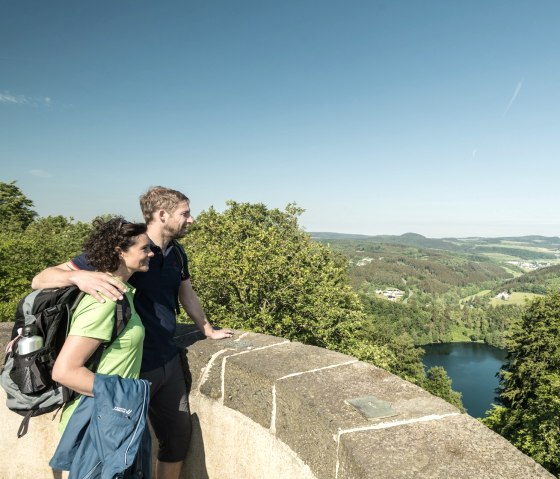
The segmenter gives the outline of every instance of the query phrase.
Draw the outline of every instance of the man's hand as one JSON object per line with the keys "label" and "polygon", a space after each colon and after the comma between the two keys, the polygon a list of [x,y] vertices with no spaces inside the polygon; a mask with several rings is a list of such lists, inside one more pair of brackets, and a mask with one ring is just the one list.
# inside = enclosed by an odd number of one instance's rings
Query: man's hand
{"label": "man's hand", "polygon": [[98,302],[103,303],[105,302],[105,297],[109,298],[114,301],[122,299],[125,288],[121,282],[109,274],[102,272],[98,272],[77,270],[72,273],[72,282],[81,290],[93,296]]}
{"label": "man's hand", "polygon": [[233,337],[234,333],[234,331],[230,329],[213,329],[212,327],[212,330],[207,332],[205,337],[216,340],[222,339],[229,338]]}

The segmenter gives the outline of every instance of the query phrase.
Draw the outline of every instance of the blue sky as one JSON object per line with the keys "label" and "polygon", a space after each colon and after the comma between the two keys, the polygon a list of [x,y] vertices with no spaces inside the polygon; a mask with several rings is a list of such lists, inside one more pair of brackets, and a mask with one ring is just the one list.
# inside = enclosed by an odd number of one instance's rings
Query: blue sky
{"label": "blue sky", "polygon": [[40,216],[63,214],[84,221],[104,213],[117,213],[139,220],[138,196],[151,185],[171,186],[188,194],[194,214],[212,206],[223,211],[227,200],[258,202],[281,208],[293,201],[306,210],[299,221],[306,230],[370,234],[399,234],[410,232],[433,236],[559,235],[560,125],[560,1],[377,1],[373,0],[191,1],[10,1],[3,1],[0,19],[0,181],[14,181],[33,200]]}

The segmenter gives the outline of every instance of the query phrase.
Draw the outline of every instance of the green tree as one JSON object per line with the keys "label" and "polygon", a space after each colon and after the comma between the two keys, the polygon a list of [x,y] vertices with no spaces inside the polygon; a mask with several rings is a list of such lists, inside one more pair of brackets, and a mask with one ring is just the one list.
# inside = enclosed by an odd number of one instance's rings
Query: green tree
{"label": "green tree", "polygon": [[527,308],[523,316],[521,327],[513,335],[507,362],[500,374],[499,406],[495,406],[484,420],[485,424],[503,436],[554,474],[559,475],[560,469],[560,388],[560,292],[555,292],[546,297],[535,299]]}
{"label": "green tree", "polygon": [[326,348],[352,350],[356,334],[365,318],[359,299],[348,284],[344,259],[326,247],[315,242],[298,227],[297,219],[303,210],[294,205],[288,205],[285,211],[267,208],[261,204],[236,203],[232,201],[222,214],[212,208],[201,214],[189,232],[186,244],[190,253],[193,282],[209,316],[221,325],[275,335]]}
{"label": "green tree", "polygon": [[74,223],[69,219],[59,216],[36,219],[28,227],[21,231],[10,229],[0,231],[0,321],[11,321],[14,317],[15,306],[21,297],[31,291],[31,280],[36,273],[49,266],[62,263],[81,251],[83,241],[91,226],[85,223]]}
{"label": "green tree", "polygon": [[0,182],[0,226],[4,229],[25,229],[37,217],[37,213],[31,209],[34,207],[33,202],[23,194],[21,190],[16,185],[16,180],[9,183]]}
{"label": "green tree", "polygon": [[421,385],[431,393],[444,399],[448,402],[454,405],[462,411],[465,410],[462,404],[462,396],[460,392],[454,391],[452,389],[452,381],[448,376],[444,368],[440,366],[435,366],[428,369],[425,382]]}

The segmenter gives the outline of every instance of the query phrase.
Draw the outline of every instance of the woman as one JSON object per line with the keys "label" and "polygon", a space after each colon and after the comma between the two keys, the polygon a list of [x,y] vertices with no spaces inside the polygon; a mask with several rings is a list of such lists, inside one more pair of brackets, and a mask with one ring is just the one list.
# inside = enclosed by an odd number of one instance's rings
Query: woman
{"label": "woman", "polygon": [[[131,316],[122,332],[103,352],[96,372],[106,375],[117,375],[121,377],[135,379],[139,377],[144,335],[144,328],[139,317],[134,308],[133,298],[134,290],[127,282],[133,273],[147,271],[149,267],[149,259],[152,255],[145,224],[127,222],[121,216],[108,219],[97,219],[93,222],[94,230],[83,246],[90,263],[100,271],[110,273],[127,287],[125,293],[131,312]],[[114,323],[116,303],[110,300],[101,303],[87,294],[78,305],[73,315],[68,336],[61,350],[54,366],[52,376],[55,381],[85,396],[93,396],[95,374],[85,366],[88,360],[102,343],[111,339]],[[60,428],[63,432],[82,396],[78,396],[74,401],[68,403],[62,414]]]}

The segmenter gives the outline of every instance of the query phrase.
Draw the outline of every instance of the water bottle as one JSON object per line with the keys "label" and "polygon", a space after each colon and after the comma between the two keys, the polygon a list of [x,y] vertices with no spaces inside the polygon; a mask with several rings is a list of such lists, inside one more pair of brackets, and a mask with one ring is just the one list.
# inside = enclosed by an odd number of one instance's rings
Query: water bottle
{"label": "water bottle", "polygon": [[18,355],[23,355],[31,353],[43,347],[44,342],[43,338],[38,333],[36,325],[32,324],[24,326],[22,332],[22,336],[18,342],[17,351]]}

